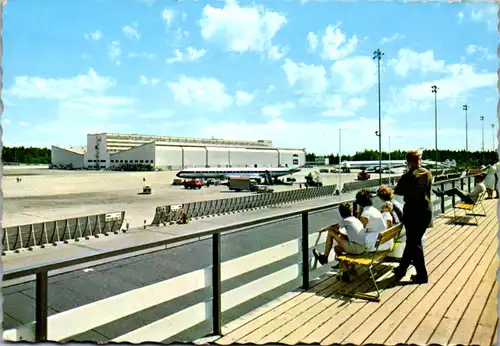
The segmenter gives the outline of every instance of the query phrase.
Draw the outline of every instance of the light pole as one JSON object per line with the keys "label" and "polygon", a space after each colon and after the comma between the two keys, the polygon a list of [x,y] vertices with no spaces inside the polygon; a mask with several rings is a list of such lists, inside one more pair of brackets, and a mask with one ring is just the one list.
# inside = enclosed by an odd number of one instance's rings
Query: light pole
{"label": "light pole", "polygon": [[484,116],[480,116],[480,120],[482,124],[482,145],[481,149],[484,153]]}
{"label": "light pole", "polygon": [[378,109],[379,123],[379,127],[377,136],[379,137],[379,186],[382,185],[381,159],[382,158],[381,149],[382,145],[381,140],[382,133],[381,132],[381,98],[380,77],[380,61],[384,53],[381,52],[378,48],[374,53],[373,59],[377,60],[378,82]]}
{"label": "light pole", "polygon": [[465,123],[466,141],[466,163],[467,161],[466,167],[468,167],[468,118],[467,113],[468,109],[468,105],[463,105],[463,109],[465,112]]}
{"label": "light pole", "polygon": [[491,124],[492,132],[492,148],[494,152],[495,150],[495,134],[494,129],[495,125],[493,124]]}
{"label": "light pole", "polygon": [[389,156],[388,155],[389,163],[389,185],[391,185],[391,147],[390,143],[391,137],[389,134],[388,138],[389,138],[388,152],[389,150],[388,154]]}
{"label": "light pole", "polygon": [[468,105],[463,105],[463,109],[465,112],[465,118],[466,134],[466,152],[468,152],[468,118],[467,113],[468,109]]}
{"label": "light pole", "polygon": [[431,86],[432,93],[434,93],[435,97],[435,141],[435,159],[436,171],[438,167],[438,155],[437,128],[437,92],[438,88],[436,85],[432,85],[434,86]]}

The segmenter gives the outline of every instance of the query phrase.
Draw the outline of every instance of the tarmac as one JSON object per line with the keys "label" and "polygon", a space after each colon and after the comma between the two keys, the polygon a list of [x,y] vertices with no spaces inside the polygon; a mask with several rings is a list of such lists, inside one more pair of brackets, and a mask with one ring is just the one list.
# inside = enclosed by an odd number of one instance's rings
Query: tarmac
{"label": "tarmac", "polygon": [[[126,210],[124,225],[128,222],[131,228],[140,227],[151,222],[157,206],[251,195],[251,192],[231,192],[224,186],[213,186],[196,190],[187,190],[180,186],[171,185],[176,173],[171,171],[147,172],[78,171],[50,170],[45,167],[5,166],[2,186],[4,203],[2,227],[7,227],[119,211]],[[304,170],[292,176],[298,180],[293,186],[281,185],[274,185],[271,187],[277,191],[299,188],[298,184],[305,181],[305,175],[318,169],[302,169]],[[326,173],[320,175],[324,185],[339,184],[339,174]],[[152,195],[142,195],[143,178],[152,186]],[[340,174],[342,184],[356,179],[356,173]],[[15,181],[18,176],[23,180],[20,182]]]}

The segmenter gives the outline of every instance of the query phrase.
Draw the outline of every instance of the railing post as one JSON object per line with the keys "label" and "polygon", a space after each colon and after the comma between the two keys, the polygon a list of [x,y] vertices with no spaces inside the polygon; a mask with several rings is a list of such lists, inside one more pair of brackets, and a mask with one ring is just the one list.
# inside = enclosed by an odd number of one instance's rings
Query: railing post
{"label": "railing post", "polygon": [[462,187],[460,187],[463,192],[464,188],[464,180],[462,177],[460,180],[460,186]]}
{"label": "railing post", "polygon": [[48,302],[48,273],[45,271],[36,274],[36,308],[35,315],[36,313],[35,322],[36,320],[35,329],[35,342],[47,341],[47,324]]}
{"label": "railing post", "polygon": [[213,331],[214,335],[222,335],[221,330],[221,237],[220,233],[214,233],[212,237],[213,240],[212,245],[213,251],[212,249],[213,258],[212,275],[213,297]]}
{"label": "railing post", "polygon": [[471,192],[471,181],[470,176],[467,177],[468,183],[468,192]]}
{"label": "railing post", "polygon": [[302,215],[302,271],[303,289],[309,289],[309,243],[308,216],[308,212],[304,212]]}
{"label": "railing post", "polygon": [[[442,196],[441,199],[441,212],[444,213],[445,213],[445,200],[444,202],[445,196]],[[444,185],[446,184],[442,183],[440,185],[441,190],[444,191]]]}
{"label": "railing post", "polygon": [[[453,193],[452,200],[452,205],[454,208],[455,204],[455,196]],[[452,188],[455,188],[455,181],[452,181]]]}

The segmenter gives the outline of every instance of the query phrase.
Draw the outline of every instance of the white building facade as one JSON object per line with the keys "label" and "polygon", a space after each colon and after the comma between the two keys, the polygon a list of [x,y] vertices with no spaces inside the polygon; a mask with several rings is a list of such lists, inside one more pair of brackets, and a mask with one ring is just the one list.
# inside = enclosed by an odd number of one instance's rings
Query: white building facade
{"label": "white building facade", "polygon": [[227,140],[219,139],[205,139],[178,137],[152,136],[145,135],[101,133],[101,134],[87,134],[87,147],[84,153],[78,153],[52,145],[52,163],[64,166],[64,162],[71,163],[74,168],[100,169],[116,169],[121,166],[146,165],[168,170],[178,170],[186,168],[219,167],[289,167],[302,165],[305,161],[305,149],[290,149],[274,148],[270,140],[248,141]]}

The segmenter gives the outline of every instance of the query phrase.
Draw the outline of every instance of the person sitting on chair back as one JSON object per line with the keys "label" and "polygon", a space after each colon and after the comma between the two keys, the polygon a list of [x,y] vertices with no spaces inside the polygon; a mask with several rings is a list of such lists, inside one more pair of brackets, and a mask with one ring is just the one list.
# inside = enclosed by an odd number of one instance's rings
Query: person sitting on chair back
{"label": "person sitting on chair back", "polygon": [[[325,252],[322,254],[318,253],[316,249],[313,249],[313,253],[316,259],[320,264],[324,265],[328,262],[328,258],[333,246],[334,239],[337,244],[334,248],[335,253],[338,256],[344,253],[355,254],[361,254],[365,252],[365,230],[361,221],[355,217],[353,215],[351,206],[347,203],[342,203],[339,207],[339,212],[342,219],[329,230],[325,244]],[[349,281],[348,272],[344,272],[342,277],[343,281]],[[344,233],[340,231],[341,227],[345,230]]]}
{"label": "person sitting on chair back", "polygon": [[445,195],[450,196],[457,195],[462,201],[462,202],[470,204],[474,204],[477,200],[481,194],[482,194],[486,191],[486,187],[484,181],[485,176],[486,175],[482,174],[476,177],[476,185],[472,191],[473,192],[467,193],[462,190],[457,188],[453,188],[448,190],[442,191],[437,189],[432,191],[438,196],[442,197]]}

